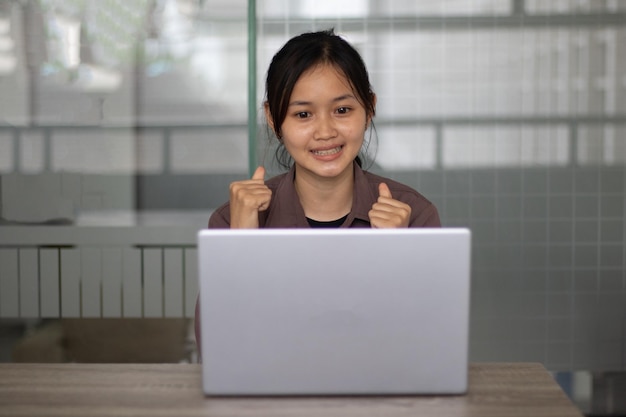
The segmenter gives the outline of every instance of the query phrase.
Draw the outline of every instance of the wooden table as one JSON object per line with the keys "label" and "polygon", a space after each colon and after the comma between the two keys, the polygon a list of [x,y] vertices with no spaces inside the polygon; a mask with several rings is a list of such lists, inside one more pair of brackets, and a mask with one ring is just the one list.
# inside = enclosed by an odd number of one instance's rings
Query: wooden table
{"label": "wooden table", "polygon": [[541,364],[514,363],[470,364],[468,395],[459,396],[306,397],[258,398],[205,398],[201,391],[200,365],[194,364],[9,364],[0,364],[0,416],[9,416],[264,416],[456,416],[506,417],[515,416],[582,416]]}

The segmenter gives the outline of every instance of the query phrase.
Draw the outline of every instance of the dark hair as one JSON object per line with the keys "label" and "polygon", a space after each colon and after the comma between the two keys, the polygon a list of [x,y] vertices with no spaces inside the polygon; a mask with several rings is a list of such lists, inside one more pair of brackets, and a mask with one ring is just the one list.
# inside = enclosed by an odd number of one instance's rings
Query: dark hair
{"label": "dark hair", "polygon": [[[347,41],[335,34],[333,29],[324,31],[305,33],[290,39],[274,56],[268,69],[266,81],[266,98],[275,133],[280,142],[276,154],[277,160],[280,165],[287,168],[291,165],[291,158],[282,143],[282,136],[281,127],[287,115],[289,101],[295,85],[302,74],[309,69],[321,64],[329,64],[343,74],[349,83],[359,102],[365,108],[366,114],[370,118],[375,115],[375,97],[371,87],[367,70],[361,56]],[[356,160],[361,166],[361,158],[357,156]]]}

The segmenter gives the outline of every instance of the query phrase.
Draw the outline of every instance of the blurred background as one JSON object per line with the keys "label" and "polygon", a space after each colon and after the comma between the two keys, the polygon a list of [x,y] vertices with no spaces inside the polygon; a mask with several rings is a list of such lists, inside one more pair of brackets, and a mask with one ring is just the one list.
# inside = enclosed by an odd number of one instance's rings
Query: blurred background
{"label": "blurred background", "polygon": [[530,361],[543,363],[588,414],[626,415],[626,400],[609,392],[626,392],[626,233],[626,0],[347,0],[340,2],[310,0],[0,0],[0,361],[196,361],[195,342],[190,328],[197,289],[195,232],[205,226],[212,211],[228,198],[228,183],[246,176],[260,162],[274,172],[272,146],[261,116],[265,72],[273,54],[292,36],[305,31],[333,28],[362,52],[378,99],[376,120],[378,144],[371,170],[411,185],[437,205],[444,225],[470,227],[473,237],[470,361]]}

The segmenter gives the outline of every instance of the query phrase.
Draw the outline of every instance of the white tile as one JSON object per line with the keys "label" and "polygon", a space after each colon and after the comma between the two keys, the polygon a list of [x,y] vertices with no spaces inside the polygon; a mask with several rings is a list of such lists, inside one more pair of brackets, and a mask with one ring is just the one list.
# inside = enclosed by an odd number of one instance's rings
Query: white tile
{"label": "white tile", "polygon": [[193,248],[194,249],[185,249],[185,274],[184,278],[185,282],[185,317],[190,318],[195,318],[195,308],[198,295],[199,282],[198,271],[197,249]]}
{"label": "white tile", "polygon": [[26,131],[21,133],[20,142],[20,171],[26,173],[39,173],[45,170],[46,160],[44,139],[42,131]]}
{"label": "white tile", "polygon": [[122,256],[123,302],[122,301],[123,313],[123,317],[131,317],[135,318],[142,317],[143,313],[142,279],[141,272],[141,250],[136,248],[123,248]]}
{"label": "white tile", "polygon": [[144,310],[143,308],[144,317],[163,317],[164,311],[163,312],[164,298],[162,256],[162,249],[146,248],[142,250],[143,288],[143,292]]}
{"label": "white tile", "polygon": [[175,249],[163,248],[164,279],[163,285],[164,297],[164,316],[176,318],[184,317],[183,304],[183,285],[184,281],[183,270],[183,249]]}
{"label": "white tile", "polygon": [[59,264],[59,250],[42,248],[39,253],[40,283],[41,313],[41,318],[56,318],[60,317],[60,299]]}
{"label": "white tile", "polygon": [[81,248],[81,255],[81,316],[84,318],[96,318],[102,316],[101,296],[102,274],[102,250],[99,248]]}
{"label": "white tile", "polygon": [[102,248],[102,317],[122,317],[122,264],[122,252],[121,248]]}
{"label": "white tile", "polygon": [[0,318],[19,318],[19,302],[18,249],[14,248],[0,248]]}
{"label": "white tile", "polygon": [[24,248],[19,250],[19,293],[20,317],[25,318],[36,318],[40,317],[40,302],[39,298],[40,294],[38,262],[38,258],[37,249]]}
{"label": "white tile", "polygon": [[133,173],[135,168],[135,159],[134,136],[131,131],[103,130],[55,130],[51,140],[51,168],[55,171],[86,173]]}
{"label": "white tile", "polygon": [[3,173],[12,172],[15,168],[15,162],[13,157],[14,153],[14,142],[12,133],[9,131],[0,131],[0,174]]}
{"label": "white tile", "polygon": [[171,170],[175,173],[246,173],[248,169],[248,148],[247,131],[227,129],[211,129],[213,130],[189,131],[180,131],[174,132],[170,141],[170,162]]}
{"label": "white tile", "polygon": [[76,248],[70,249],[61,249],[61,317],[77,318],[81,316],[81,264],[80,250]]}

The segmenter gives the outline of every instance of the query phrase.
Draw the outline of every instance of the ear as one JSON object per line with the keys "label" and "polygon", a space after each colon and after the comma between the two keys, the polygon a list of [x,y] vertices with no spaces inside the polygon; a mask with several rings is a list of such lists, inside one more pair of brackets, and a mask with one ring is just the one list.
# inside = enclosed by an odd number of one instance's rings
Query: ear
{"label": "ear", "polygon": [[266,121],[268,125],[277,136],[276,129],[275,130],[273,119],[269,108],[269,104],[266,100],[264,103],[264,110]]}

